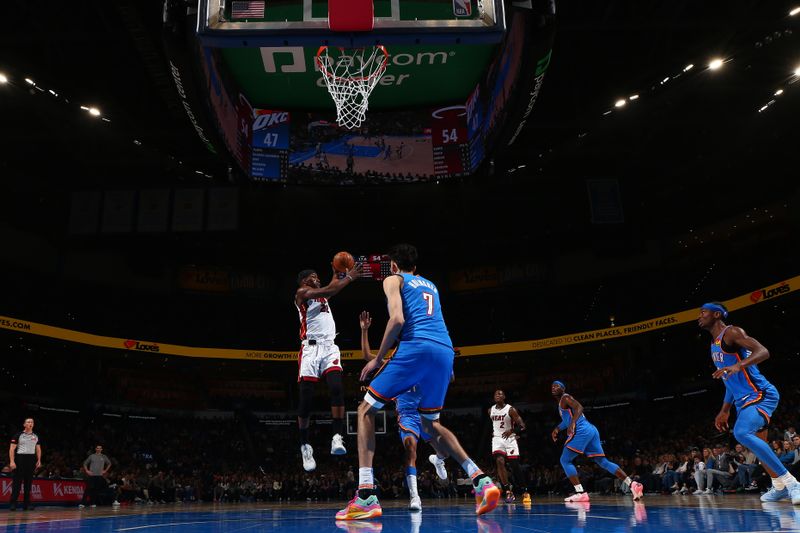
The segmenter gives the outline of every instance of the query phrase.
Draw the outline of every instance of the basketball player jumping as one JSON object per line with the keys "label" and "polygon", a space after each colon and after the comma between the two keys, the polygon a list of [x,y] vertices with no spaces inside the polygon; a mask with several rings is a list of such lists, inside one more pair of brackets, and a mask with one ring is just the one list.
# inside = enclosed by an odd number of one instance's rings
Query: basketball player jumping
{"label": "basketball player jumping", "polygon": [[558,399],[558,409],[562,420],[561,424],[552,430],[551,439],[556,442],[559,431],[566,429],[568,437],[565,443],[560,460],[562,466],[567,476],[575,489],[575,493],[564,500],[568,502],[589,502],[589,495],[584,490],[580,482],[577,470],[573,463],[574,459],[580,454],[584,454],[604,469],[618,478],[630,488],[634,501],[640,500],[643,496],[643,487],[641,483],[634,481],[617,465],[606,459],[601,443],[599,433],[596,427],[587,420],[583,413],[583,407],[577,400],[570,395],[565,393],[565,384],[557,380],[551,384],[551,394]]}
{"label": "basketball player jumping", "polygon": [[[429,460],[435,467],[437,475],[443,480],[447,479],[447,472],[444,466],[447,456],[445,452],[438,451],[434,440],[422,430],[421,419],[418,409],[421,396],[419,389],[415,387],[397,396],[395,400],[398,420],[398,432],[405,451],[404,465],[410,498],[409,509],[413,511],[421,510],[421,499],[418,492],[416,463],[417,453],[417,445],[420,438],[431,445],[437,453],[430,455]],[[368,330],[371,324],[371,316],[365,311],[360,314],[361,340],[361,347],[365,360],[371,360],[374,356],[369,348]]]}
{"label": "basketball player jumping", "polygon": [[[417,251],[412,245],[404,244],[395,247],[389,254],[391,274],[383,282],[389,310],[389,318],[381,345],[375,358],[367,363],[360,374],[362,382],[379,368],[358,410],[359,483],[356,494],[346,507],[335,515],[337,520],[355,520],[382,516],[382,510],[375,493],[372,465],[375,449],[375,414],[387,402],[413,387],[417,387],[421,395],[418,410],[421,416],[422,429],[435,438],[444,451],[457,460],[472,479],[476,497],[476,513],[480,515],[496,508],[501,492],[466,454],[455,436],[439,422],[439,414],[442,408],[453,369],[454,351],[443,317],[437,288],[432,282],[415,274],[417,261]],[[383,365],[384,358],[400,339],[400,344],[393,357]]]}
{"label": "basketball player jumping", "polygon": [[515,487],[523,490],[523,504],[530,504],[531,501],[519,463],[519,448],[515,431],[521,433],[525,431],[526,427],[522,419],[514,407],[505,403],[506,397],[504,391],[496,390],[494,394],[495,403],[488,411],[493,424],[492,453],[496,460],[496,467],[501,484],[506,490],[506,500],[509,504],[515,500],[513,490],[508,480],[507,464],[511,469]]}
{"label": "basketball player jumping", "polygon": [[306,471],[313,471],[316,467],[312,447],[309,443],[309,425],[314,383],[325,377],[330,392],[333,433],[331,448],[331,455],[341,455],[346,453],[343,440],[344,428],[344,398],[342,382],[342,370],[340,352],[334,341],[336,333],[336,328],[328,300],[361,275],[361,265],[357,264],[340,279],[335,274],[327,286],[323,287],[315,270],[302,270],[297,276],[298,288],[295,295],[295,302],[299,315],[301,348],[299,354],[299,399],[298,418],[303,466]]}
{"label": "basketball player jumping", "polygon": [[709,332],[714,340],[711,345],[711,358],[717,369],[712,376],[717,379],[722,379],[726,389],[723,405],[714,422],[719,431],[728,431],[728,422],[732,404],[736,406],[737,417],[733,432],[738,442],[752,451],[759,460],[767,473],[771,476],[773,485],[769,491],[761,496],[761,500],[767,502],[789,499],[796,505],[800,504],[800,484],[770,448],[766,441],[767,431],[766,427],[779,401],[779,391],[760,372],[757,365],[770,357],[768,350],[756,339],[748,336],[742,328],[725,324],[728,314],[727,308],[719,302],[710,302],[701,306],[698,322],[699,327]]}

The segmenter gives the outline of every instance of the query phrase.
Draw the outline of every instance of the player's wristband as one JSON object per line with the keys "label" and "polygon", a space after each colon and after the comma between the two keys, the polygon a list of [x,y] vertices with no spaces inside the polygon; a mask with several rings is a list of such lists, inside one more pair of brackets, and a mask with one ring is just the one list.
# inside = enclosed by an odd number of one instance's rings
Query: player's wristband
{"label": "player's wristband", "polygon": [[345,274],[345,277],[348,278],[351,282],[354,281],[353,276],[352,278],[349,274]]}

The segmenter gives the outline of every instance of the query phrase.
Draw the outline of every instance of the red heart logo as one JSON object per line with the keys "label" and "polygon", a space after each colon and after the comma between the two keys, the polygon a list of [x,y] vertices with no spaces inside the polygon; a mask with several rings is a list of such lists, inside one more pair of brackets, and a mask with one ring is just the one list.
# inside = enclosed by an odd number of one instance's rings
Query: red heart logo
{"label": "red heart logo", "polygon": [[130,349],[134,347],[136,345],[136,341],[132,340],[127,340],[124,343],[124,347],[125,345],[126,349]]}
{"label": "red heart logo", "polygon": [[338,359],[335,359],[332,364],[334,365],[338,365],[339,361]]}

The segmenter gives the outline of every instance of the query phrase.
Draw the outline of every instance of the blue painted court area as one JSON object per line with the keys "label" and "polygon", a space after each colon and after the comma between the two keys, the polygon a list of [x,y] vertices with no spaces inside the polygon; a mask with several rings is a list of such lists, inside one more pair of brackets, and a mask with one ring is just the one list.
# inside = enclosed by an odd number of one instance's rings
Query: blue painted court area
{"label": "blue painted court area", "polygon": [[359,522],[337,522],[332,518],[339,504],[263,505],[213,505],[209,504],[125,507],[118,511],[100,508],[87,511],[40,508],[28,513],[2,511],[0,526],[11,532],[52,532],[57,531],[114,532],[228,533],[250,531],[313,532],[321,533],[336,532],[364,533],[379,532],[439,533],[464,531],[485,533],[536,532],[689,532],[741,532],[800,531],[800,508],[789,503],[763,504],[755,497],[667,497],[652,497],[640,504],[625,498],[599,498],[589,504],[566,504],[554,498],[525,507],[521,505],[501,505],[493,512],[477,519],[471,504],[450,499],[450,504],[427,502],[421,513],[410,513],[398,502],[384,508],[384,515],[381,519]]}

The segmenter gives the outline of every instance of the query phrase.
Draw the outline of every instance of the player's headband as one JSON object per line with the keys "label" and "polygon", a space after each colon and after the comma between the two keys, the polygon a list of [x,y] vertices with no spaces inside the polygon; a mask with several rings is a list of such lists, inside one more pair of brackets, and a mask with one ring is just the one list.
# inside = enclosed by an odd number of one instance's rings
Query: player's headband
{"label": "player's headband", "polygon": [[565,390],[566,388],[565,384],[562,381],[556,380],[553,383],[553,384],[558,385],[563,389]]}
{"label": "player's headband", "polygon": [[727,318],[728,313],[721,305],[713,303],[706,303],[701,306],[701,309],[705,309],[714,312],[720,312],[723,318]]}

